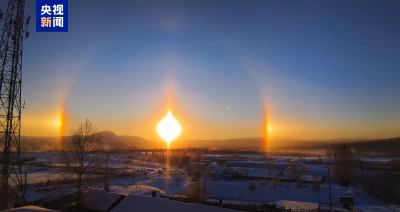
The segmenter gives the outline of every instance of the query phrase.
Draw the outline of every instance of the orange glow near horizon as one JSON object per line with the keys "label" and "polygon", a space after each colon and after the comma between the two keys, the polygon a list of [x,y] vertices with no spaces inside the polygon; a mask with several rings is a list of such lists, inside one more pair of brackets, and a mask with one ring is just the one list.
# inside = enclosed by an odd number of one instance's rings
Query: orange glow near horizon
{"label": "orange glow near horizon", "polygon": [[170,143],[170,142],[174,140],[177,136],[179,136],[182,130],[182,129],[179,123],[173,116],[171,112],[172,111],[168,111],[167,115],[158,123],[157,128],[157,132],[162,139],[167,142],[167,146],[169,149]]}
{"label": "orange glow near horizon", "polygon": [[264,148],[265,152],[268,152],[269,144],[268,145],[269,137],[269,133],[271,132],[272,128],[270,125],[268,118],[268,113],[267,109],[265,109],[264,114],[264,124],[263,128],[264,140]]}
{"label": "orange glow near horizon", "polygon": [[63,136],[65,132],[66,121],[65,108],[63,105],[59,114],[58,119],[56,123],[58,128],[58,134],[59,136]]}

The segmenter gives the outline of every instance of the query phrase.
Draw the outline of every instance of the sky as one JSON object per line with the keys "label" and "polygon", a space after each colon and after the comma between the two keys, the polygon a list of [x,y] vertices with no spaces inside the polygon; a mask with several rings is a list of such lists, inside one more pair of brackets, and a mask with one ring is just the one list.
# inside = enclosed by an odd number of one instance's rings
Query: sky
{"label": "sky", "polygon": [[[30,37],[24,41],[22,88],[22,98],[26,104],[22,112],[22,135],[47,136],[67,135],[87,118],[97,126],[98,131],[109,130],[119,135],[133,135],[156,141],[162,140],[156,132],[156,125],[170,110],[182,126],[182,134],[176,139],[221,139],[264,136],[264,123],[268,121],[271,139],[286,138],[309,139],[360,138],[372,139],[400,136],[400,2],[392,0],[384,1],[244,1],[229,0],[207,1],[79,1],[69,0],[69,32],[36,32],[34,20],[29,27]],[[27,0],[25,13],[35,19],[36,1]],[[5,11],[6,1],[1,1],[0,5]]]}

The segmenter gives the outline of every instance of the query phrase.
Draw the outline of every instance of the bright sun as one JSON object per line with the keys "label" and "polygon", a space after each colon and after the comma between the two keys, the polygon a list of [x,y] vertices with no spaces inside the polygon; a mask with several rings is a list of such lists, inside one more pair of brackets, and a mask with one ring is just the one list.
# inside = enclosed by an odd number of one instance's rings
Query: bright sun
{"label": "bright sun", "polygon": [[178,135],[179,136],[182,130],[182,129],[179,123],[172,115],[171,111],[170,110],[167,114],[167,116],[162,119],[158,124],[157,127],[157,131],[163,140],[167,142],[167,146],[169,147],[171,141],[175,139]]}

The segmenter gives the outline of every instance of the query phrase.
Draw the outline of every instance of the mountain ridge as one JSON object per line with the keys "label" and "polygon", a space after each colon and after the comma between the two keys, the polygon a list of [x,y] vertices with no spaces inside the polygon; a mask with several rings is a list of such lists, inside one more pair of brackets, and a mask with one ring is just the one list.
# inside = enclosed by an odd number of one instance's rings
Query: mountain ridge
{"label": "mountain ridge", "polygon": [[[395,138],[377,139],[365,139],[361,140],[353,139],[336,139],[320,140],[316,139],[312,140],[288,138],[282,138],[275,140],[269,142],[269,147],[273,149],[288,149],[292,148],[307,149],[323,149],[328,148],[334,144],[344,142],[349,143],[350,147],[361,149],[382,148],[400,148],[400,137]],[[171,142],[171,148],[187,148],[185,147],[201,148],[205,147],[223,149],[240,147],[258,149],[264,147],[264,139],[261,137],[249,137],[245,138],[217,139],[202,139],[180,140]],[[101,135],[105,149],[119,149],[142,148],[165,148],[165,142],[153,141],[137,136],[128,136],[126,135],[120,136],[111,131],[102,131],[98,133]],[[51,150],[56,148],[60,137],[40,136],[25,136],[21,138],[21,151],[44,150]]]}

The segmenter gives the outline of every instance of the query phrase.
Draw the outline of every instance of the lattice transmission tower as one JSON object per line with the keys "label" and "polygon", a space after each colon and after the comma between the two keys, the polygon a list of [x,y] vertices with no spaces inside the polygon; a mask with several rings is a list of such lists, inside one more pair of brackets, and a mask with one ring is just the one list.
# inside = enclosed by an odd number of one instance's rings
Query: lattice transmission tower
{"label": "lattice transmission tower", "polygon": [[[0,11],[0,21],[4,22],[4,27],[1,32],[0,49],[0,147],[2,152],[0,156],[0,200],[0,210],[8,208],[8,204],[16,199],[24,205],[25,199],[26,185],[24,181],[21,169],[20,146],[21,112],[21,90],[22,68],[22,60],[23,40],[30,36],[27,30],[30,20],[30,15],[26,18],[24,15],[25,0],[8,0],[7,12]],[[18,193],[15,195],[15,190]]]}

